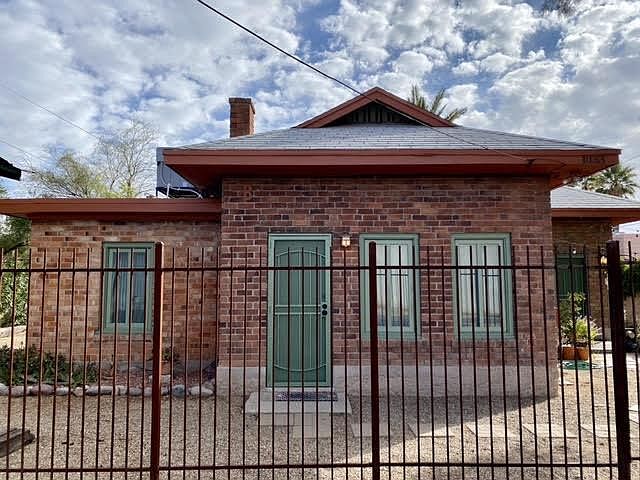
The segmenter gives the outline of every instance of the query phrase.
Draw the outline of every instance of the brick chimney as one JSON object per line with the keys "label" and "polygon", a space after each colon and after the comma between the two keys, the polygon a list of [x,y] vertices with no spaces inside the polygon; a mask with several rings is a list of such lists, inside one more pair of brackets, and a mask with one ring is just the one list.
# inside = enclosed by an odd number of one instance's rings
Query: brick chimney
{"label": "brick chimney", "polygon": [[250,135],[254,133],[254,122],[255,110],[251,98],[243,98],[234,97],[229,98],[230,110],[230,137],[235,137],[239,136]]}

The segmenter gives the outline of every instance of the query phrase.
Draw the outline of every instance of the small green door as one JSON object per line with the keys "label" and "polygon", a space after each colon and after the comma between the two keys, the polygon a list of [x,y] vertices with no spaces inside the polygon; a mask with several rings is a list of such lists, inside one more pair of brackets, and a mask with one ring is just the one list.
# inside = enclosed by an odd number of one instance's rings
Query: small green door
{"label": "small green door", "polygon": [[[313,268],[329,266],[331,235],[282,234],[269,236],[269,265],[277,268],[269,272],[269,360],[267,368],[267,381],[269,386],[324,386],[329,384],[331,377],[330,352],[329,286],[330,276],[328,270]],[[295,267],[309,267],[309,270],[296,270]]]}

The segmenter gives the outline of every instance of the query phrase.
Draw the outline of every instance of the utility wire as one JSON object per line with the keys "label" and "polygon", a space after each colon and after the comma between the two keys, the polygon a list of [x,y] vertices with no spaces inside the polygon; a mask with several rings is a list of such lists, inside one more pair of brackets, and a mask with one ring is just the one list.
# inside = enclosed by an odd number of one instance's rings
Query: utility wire
{"label": "utility wire", "polygon": [[97,140],[101,140],[98,136],[82,127],[70,120],[57,113],[38,103],[34,101],[3,83],[0,83],[0,87],[1,86],[13,94],[21,98],[31,104],[45,111],[70,125],[93,137],[93,138]]}
{"label": "utility wire", "polygon": [[[43,157],[39,157],[34,155],[18,146],[15,145],[2,139],[0,139],[0,143],[2,143],[21,152],[30,157],[37,160],[41,160],[46,161]],[[19,167],[17,167],[21,169],[19,170],[25,171],[29,173],[36,173],[31,170],[25,168]]]}
{"label": "utility wire", "polygon": [[358,95],[366,98],[377,104],[381,105],[397,114],[407,118],[421,125],[429,128],[436,132],[456,140],[479,148],[488,151],[519,160],[532,161],[535,159],[527,159],[523,157],[489,147],[485,145],[470,141],[456,136],[439,128],[434,127],[418,120],[385,104],[384,105],[376,99],[369,97],[366,93],[362,92],[345,82],[337,78],[330,75],[316,67],[308,63],[297,56],[288,52],[259,34],[230,17],[203,0],[194,0],[199,4],[251,35],[293,60],[299,63],[326,78],[335,82]]}
{"label": "utility wire", "polygon": [[293,60],[311,69],[317,73],[341,85],[347,89],[359,95],[363,95],[364,94],[345,82],[342,81],[309,64],[295,55],[288,52],[259,34],[248,28],[203,0],[195,0],[195,1],[238,27],[276,50]]}

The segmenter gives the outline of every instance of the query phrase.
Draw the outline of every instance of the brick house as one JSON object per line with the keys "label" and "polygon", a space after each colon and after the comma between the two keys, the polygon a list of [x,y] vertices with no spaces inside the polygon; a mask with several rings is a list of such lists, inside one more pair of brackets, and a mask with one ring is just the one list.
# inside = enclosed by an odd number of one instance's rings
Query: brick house
{"label": "brick house", "polygon": [[[160,160],[207,197],[194,199],[75,200],[65,199],[0,200],[0,212],[32,219],[32,265],[92,265],[142,267],[155,265],[153,242],[165,243],[164,264],[183,268],[165,277],[163,330],[165,345],[171,345],[196,364],[216,360],[220,382],[259,379],[262,385],[342,385],[368,354],[368,280],[356,270],[317,270],[311,277],[261,271],[259,267],[367,265],[369,243],[377,242],[379,261],[388,266],[446,265],[524,265],[528,261],[554,263],[554,243],[584,241],[585,235],[597,244],[609,237],[610,225],[621,219],[640,218],[639,204],[618,217],[607,211],[596,226],[584,211],[567,217],[565,207],[551,208],[550,191],[575,178],[590,175],[617,163],[620,150],[457,126],[378,88],[373,89],[293,128],[254,135],[254,107],[250,99],[231,99],[230,138],[196,145],[159,149]],[[471,374],[486,375],[490,364],[502,366],[509,376],[522,364],[532,371],[530,384],[544,384],[548,365],[555,365],[555,346],[542,345],[545,334],[556,340],[554,279],[551,271],[505,301],[510,283],[527,284],[524,272],[498,274],[496,279],[471,279],[449,273],[422,271],[398,279],[386,274],[379,278],[379,329],[381,355],[394,369],[413,364],[440,385],[443,379],[463,375],[462,388]],[[29,342],[44,348],[83,353],[90,359],[138,360],[149,357],[151,295],[146,274],[117,277],[107,273],[76,280],[72,289],[67,278],[63,294],[52,298],[45,275],[33,274],[29,318]],[[312,304],[316,323],[306,331],[290,318],[306,318],[299,305]],[[476,356],[468,336],[486,335],[489,346]],[[513,310],[526,311],[534,304],[517,337]],[[221,266],[225,269],[187,273],[188,266]],[[447,354],[456,355],[456,364],[446,360]]]}
{"label": "brick house", "polygon": [[[597,268],[590,268],[598,265],[603,254],[605,242],[612,239],[620,241],[621,256],[628,257],[628,241],[633,240],[634,234],[613,234],[615,228],[621,224],[636,221],[640,218],[640,202],[598,193],[585,191],[569,187],[561,187],[551,191],[551,201],[553,220],[553,238],[556,255],[558,295],[561,299],[571,291],[585,293],[589,301],[589,314],[600,324],[604,318],[604,338],[610,338],[608,325],[608,299],[605,278]],[[631,316],[631,306],[627,298],[626,307],[629,322],[633,323]],[[636,251],[632,244],[632,255]]]}

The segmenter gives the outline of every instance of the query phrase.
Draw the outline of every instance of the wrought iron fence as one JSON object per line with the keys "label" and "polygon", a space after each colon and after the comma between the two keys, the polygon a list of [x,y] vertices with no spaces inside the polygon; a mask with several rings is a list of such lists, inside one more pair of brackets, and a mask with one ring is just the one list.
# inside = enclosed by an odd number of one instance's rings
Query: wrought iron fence
{"label": "wrought iron fence", "polygon": [[[6,434],[0,443],[0,465],[7,479],[28,477],[113,476],[221,478],[527,478],[630,478],[639,474],[639,359],[629,332],[636,329],[636,260],[620,256],[617,243],[609,242],[607,251],[522,249],[463,246],[458,253],[443,248],[408,249],[369,242],[367,254],[356,259],[345,250],[330,257],[318,247],[281,250],[279,257],[260,250],[171,249],[131,244],[104,251],[74,249],[15,251],[1,259],[2,318],[7,326],[0,348],[0,414]],[[587,360],[579,360],[579,346],[584,346]]]}

